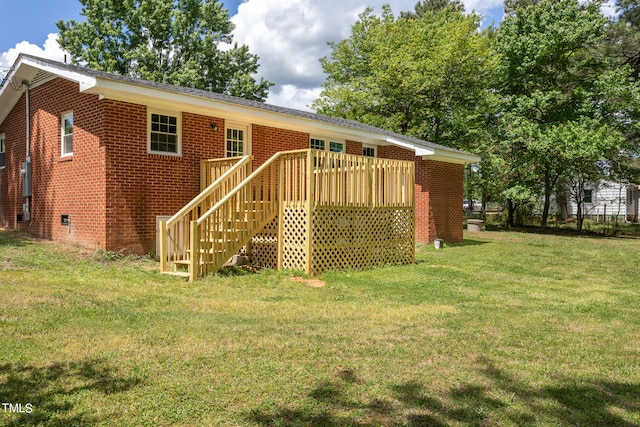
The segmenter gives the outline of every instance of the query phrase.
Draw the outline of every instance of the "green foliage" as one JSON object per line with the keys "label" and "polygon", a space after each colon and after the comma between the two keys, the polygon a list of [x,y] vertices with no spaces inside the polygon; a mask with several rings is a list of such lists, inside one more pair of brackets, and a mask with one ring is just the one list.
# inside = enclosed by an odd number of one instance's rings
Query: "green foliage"
{"label": "green foliage", "polygon": [[418,19],[396,19],[387,5],[380,16],[376,16],[371,8],[362,13],[352,28],[352,35],[347,39],[331,45],[331,57],[320,60],[327,77],[321,97],[313,105],[319,113],[352,119],[449,146],[472,149],[486,128],[486,112],[490,97],[486,87],[497,64],[488,34],[477,31],[481,19],[475,14],[466,15],[451,7],[435,11],[428,10]]}
{"label": "green foliage", "polygon": [[86,17],[85,21],[57,21],[60,32],[59,43],[62,48],[69,52],[74,63],[85,64],[89,68],[142,78],[147,80],[214,91],[261,101],[266,99],[271,83],[263,79],[257,82],[253,76],[258,71],[258,58],[249,52],[246,46],[238,47],[236,43],[229,50],[219,49],[220,43],[227,44],[232,42],[233,25],[229,19],[228,11],[216,0],[80,0],[83,7],[81,14]]}
{"label": "green foliage", "polygon": [[446,8],[449,8],[460,13],[464,12],[464,4],[459,0],[425,0],[421,1],[418,1],[414,7],[414,12],[401,12],[401,17],[407,19],[418,19],[430,12],[438,12]]}
{"label": "green foliage", "polygon": [[600,178],[594,165],[598,162],[612,161],[625,151],[626,141],[623,135],[636,125],[631,119],[637,110],[638,88],[630,79],[630,69],[617,68],[602,52],[607,19],[602,15],[596,2],[581,4],[573,0],[554,2],[545,0],[529,7],[517,9],[514,15],[506,18],[497,33],[494,46],[501,55],[499,92],[501,96],[501,142],[497,151],[513,161],[510,166],[518,171],[508,173],[512,179],[507,182],[506,188],[525,180],[533,183],[544,195],[542,226],[546,226],[551,196],[562,177],[582,176],[586,179]]}
{"label": "green foliage", "polygon": [[640,2],[637,0],[617,0],[616,3],[617,10],[620,15],[620,21],[624,22],[637,27],[638,29],[640,26]]}

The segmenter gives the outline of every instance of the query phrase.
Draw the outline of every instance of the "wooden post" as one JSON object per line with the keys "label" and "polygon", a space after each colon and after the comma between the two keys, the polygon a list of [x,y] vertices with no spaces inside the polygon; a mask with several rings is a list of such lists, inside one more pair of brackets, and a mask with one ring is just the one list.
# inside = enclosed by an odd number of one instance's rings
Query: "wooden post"
{"label": "wooden post", "polygon": [[207,170],[206,170],[208,166],[206,161],[205,160],[201,160],[200,165],[200,192],[202,192],[207,186]]}
{"label": "wooden post", "polygon": [[305,267],[307,274],[312,275],[312,252],[313,248],[312,243],[313,223],[312,225],[313,215],[315,208],[313,187],[314,185],[313,154],[310,148],[307,152],[307,165],[306,172],[307,176],[306,183],[306,204],[305,208],[307,217],[306,242],[306,254]]}
{"label": "wooden post", "polygon": [[160,272],[163,273],[167,271],[167,247],[168,233],[166,227],[166,221],[159,221],[159,233],[160,241],[159,250],[160,268]]}
{"label": "wooden post", "polygon": [[283,250],[284,252],[283,237],[284,233],[283,228],[283,220],[284,204],[283,200],[284,196],[284,160],[282,154],[278,161],[277,177],[278,181],[278,186],[277,184],[278,192],[278,243],[277,264],[277,268],[281,270],[283,263]]}
{"label": "wooden post", "polygon": [[189,277],[189,281],[192,282],[199,276],[200,258],[200,244],[199,229],[197,221],[190,221],[190,246],[191,254],[190,258]]}

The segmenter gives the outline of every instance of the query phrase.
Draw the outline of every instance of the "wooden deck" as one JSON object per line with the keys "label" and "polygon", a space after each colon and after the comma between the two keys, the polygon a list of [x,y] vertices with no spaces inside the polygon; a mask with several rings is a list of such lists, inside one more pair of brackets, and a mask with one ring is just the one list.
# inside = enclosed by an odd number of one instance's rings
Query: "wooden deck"
{"label": "wooden deck", "polygon": [[160,224],[160,256],[162,273],[178,274],[193,280],[199,276],[216,272],[231,256],[246,247],[254,261],[267,267],[303,270],[310,274],[317,274],[330,269],[367,268],[383,264],[405,264],[415,262],[414,163],[342,154],[307,149],[278,153],[250,174],[251,157],[203,161],[201,170],[203,192],[169,220]]}

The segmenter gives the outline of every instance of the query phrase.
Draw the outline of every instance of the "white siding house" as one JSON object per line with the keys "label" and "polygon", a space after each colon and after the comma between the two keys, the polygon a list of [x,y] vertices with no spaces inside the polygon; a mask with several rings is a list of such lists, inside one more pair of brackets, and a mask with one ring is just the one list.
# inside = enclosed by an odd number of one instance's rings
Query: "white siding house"
{"label": "white siding house", "polygon": [[[612,216],[626,215],[626,184],[603,181],[598,182],[600,183],[585,186],[585,201],[583,209],[588,217]],[[573,199],[569,197],[569,215],[575,215],[577,211],[577,207]]]}

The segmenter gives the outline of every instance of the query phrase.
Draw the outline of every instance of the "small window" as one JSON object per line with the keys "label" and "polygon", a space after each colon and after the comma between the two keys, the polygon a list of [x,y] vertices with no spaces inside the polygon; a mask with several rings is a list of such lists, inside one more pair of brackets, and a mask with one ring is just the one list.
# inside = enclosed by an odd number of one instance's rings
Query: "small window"
{"label": "small window", "polygon": [[325,150],[325,141],[321,139],[319,139],[311,138],[310,143],[310,148],[312,149],[321,150]]}
{"label": "small window", "polygon": [[178,115],[171,115],[156,113],[151,113],[149,119],[149,152],[173,155],[180,155],[180,121]]}
{"label": "small window", "polygon": [[593,203],[593,190],[589,189],[585,189],[584,192],[584,203],[590,204]]}
{"label": "small window", "polygon": [[5,166],[6,146],[5,138],[5,134],[3,133],[1,134],[0,135],[0,169],[4,168]]}
{"label": "small window", "polygon": [[344,143],[336,142],[332,142],[334,141],[330,142],[330,151],[333,152],[340,153],[344,153]]}
{"label": "small window", "polygon": [[61,156],[69,156],[73,155],[73,126],[74,128],[73,119],[73,112],[68,112],[61,115],[61,131],[62,135],[61,148]]}
{"label": "small window", "polygon": [[366,157],[376,157],[376,147],[374,146],[363,145],[362,151],[362,155]]}
{"label": "small window", "polygon": [[247,135],[246,129],[241,127],[237,128],[227,128],[226,133],[226,157],[234,157],[243,156],[245,152],[246,139]]}

